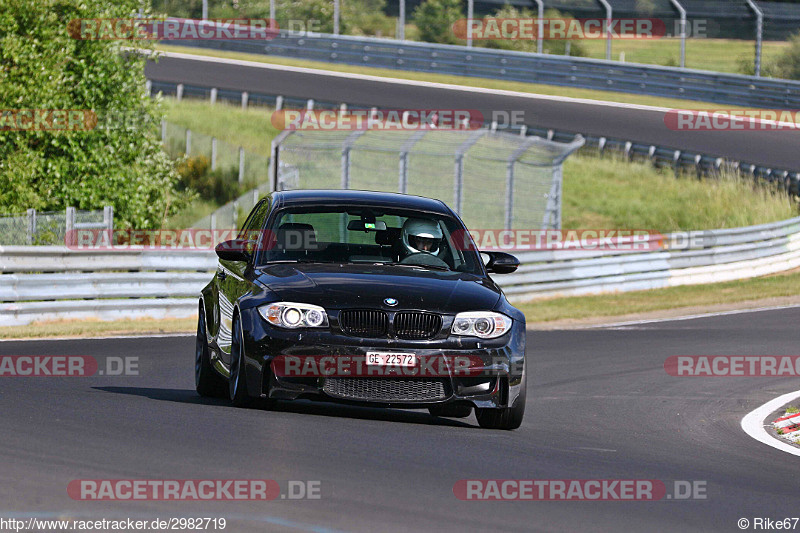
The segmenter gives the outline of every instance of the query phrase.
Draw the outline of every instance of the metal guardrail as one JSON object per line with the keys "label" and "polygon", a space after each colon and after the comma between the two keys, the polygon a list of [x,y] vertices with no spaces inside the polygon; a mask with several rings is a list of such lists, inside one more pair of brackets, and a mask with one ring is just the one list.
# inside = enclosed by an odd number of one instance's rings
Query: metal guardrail
{"label": "metal guardrail", "polygon": [[[213,252],[135,250],[95,252],[70,250],[62,247],[14,247],[0,247],[0,264],[4,273],[0,280],[0,326],[20,325],[43,320],[98,318],[107,320],[143,317],[187,317],[196,313],[198,292],[209,281],[217,262]],[[522,301],[543,297],[639,290],[742,279],[790,270],[800,266],[800,221],[799,217],[774,223],[740,228],[671,234],[664,237],[665,247],[645,252],[601,250],[551,250],[520,253],[521,265],[517,273],[496,277],[511,301]]]}
{"label": "metal guardrail", "polygon": [[[730,161],[714,155],[687,150],[680,150],[627,139],[619,139],[582,133],[525,126],[524,130],[514,125],[506,130],[526,135],[536,135],[549,140],[568,143],[573,141],[576,135],[582,135],[585,140],[585,148],[594,148],[602,152],[610,151],[622,154],[627,158],[648,160],[658,167],[672,168],[677,175],[681,171],[693,172],[699,177],[720,171],[724,166],[742,175],[772,183],[793,195],[800,195],[800,169],[780,169],[758,165],[744,161]],[[259,93],[246,93],[230,90],[220,90],[215,93],[215,100],[226,101],[238,103],[243,101],[242,94],[247,94],[247,100],[250,105],[254,104],[280,108],[306,108],[310,106],[319,109],[340,109],[343,103],[351,110],[369,109],[368,107],[342,102],[311,101],[304,99]],[[148,81],[151,94],[162,93],[168,95],[180,95],[207,99],[215,88],[194,86],[158,81]],[[496,127],[490,123],[484,125],[490,128]]]}
{"label": "metal guardrail", "polygon": [[322,34],[298,35],[283,30],[278,37],[266,42],[235,40],[162,41],[167,44],[287,57],[335,63],[486,78],[602,90],[703,101],[760,108],[800,109],[800,81],[794,81],[680,68],[510,51],[375,38]]}

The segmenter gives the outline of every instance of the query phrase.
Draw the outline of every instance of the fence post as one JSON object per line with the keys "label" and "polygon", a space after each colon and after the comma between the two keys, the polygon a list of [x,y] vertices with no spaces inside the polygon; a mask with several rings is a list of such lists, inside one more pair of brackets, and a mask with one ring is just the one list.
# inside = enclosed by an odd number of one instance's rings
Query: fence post
{"label": "fence post", "polygon": [[746,0],[747,4],[756,16],[756,39],[755,48],[754,71],[755,76],[760,76],[762,39],[763,29],[763,13],[753,0]]}
{"label": "fence post", "polygon": [[[103,212],[103,223],[106,229],[109,233],[113,231],[113,206],[105,206]],[[108,236],[111,237],[111,235]]]}
{"label": "fence post", "polygon": [[212,88],[210,91],[210,104],[213,105],[216,103],[218,90],[216,89],[218,88]]}
{"label": "fence post", "polygon": [[145,91],[148,97],[150,97],[152,92],[152,84],[151,80],[147,79],[145,83]]}
{"label": "fence post", "polygon": [[164,144],[166,140],[167,130],[167,123],[165,118],[161,118],[161,138],[162,144]]}
{"label": "fence post", "polygon": [[247,91],[243,91],[241,97],[241,102],[242,110],[246,110],[248,106],[249,96],[248,92]]}
{"label": "fence post", "polygon": [[191,152],[191,138],[192,134],[191,130],[188,128],[186,129],[185,148],[185,156],[189,156]]}
{"label": "fence post", "polygon": [[235,230],[238,226],[238,214],[239,206],[238,201],[235,200],[232,205],[232,226]]}
{"label": "fence post", "polygon": [[33,237],[36,231],[36,213],[35,209],[27,209],[27,223],[26,240],[26,244],[31,245],[33,244]]}
{"label": "fence post", "polygon": [[66,207],[65,230],[65,245],[70,245],[74,239],[74,231],[75,227],[76,211],[74,207]]}
{"label": "fence post", "polygon": [[211,169],[212,171],[216,170],[217,162],[217,141],[216,137],[212,137],[211,142]]}
{"label": "fence post", "polygon": [[240,184],[244,182],[245,159],[245,153],[243,148],[239,146],[239,160],[238,177],[238,181]]}
{"label": "fence post", "polygon": [[176,97],[177,101],[181,101],[183,96],[184,88],[184,83],[183,85],[182,83],[177,85],[176,92]]}
{"label": "fence post", "polygon": [[216,230],[216,212],[215,212],[210,215],[210,229],[212,232]]}

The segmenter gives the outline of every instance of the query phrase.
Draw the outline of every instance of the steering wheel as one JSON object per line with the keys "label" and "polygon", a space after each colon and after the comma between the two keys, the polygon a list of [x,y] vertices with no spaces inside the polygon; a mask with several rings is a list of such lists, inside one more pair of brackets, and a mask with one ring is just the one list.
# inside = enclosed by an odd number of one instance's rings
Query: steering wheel
{"label": "steering wheel", "polygon": [[450,268],[446,262],[436,256],[426,252],[417,252],[409,255],[400,261],[401,264],[438,267]]}

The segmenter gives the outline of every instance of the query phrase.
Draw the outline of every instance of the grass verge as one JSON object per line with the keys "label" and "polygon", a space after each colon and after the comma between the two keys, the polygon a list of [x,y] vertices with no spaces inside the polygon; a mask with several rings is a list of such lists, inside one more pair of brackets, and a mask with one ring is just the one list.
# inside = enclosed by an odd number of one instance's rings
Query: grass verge
{"label": "grass verge", "polygon": [[545,299],[516,304],[525,313],[528,324],[543,323],[565,319],[576,320],[603,317],[633,315],[662,310],[691,308],[693,314],[720,305],[747,302],[766,302],[770,299],[790,297],[800,295],[800,272],[794,272],[744,280],[702,285],[692,285],[650,290],[590,296],[569,297]]}
{"label": "grass verge", "polygon": [[[686,40],[686,68],[732,73],[739,73],[740,62],[752,62],[754,58],[754,42],[734,39],[711,39],[698,38]],[[651,40],[641,39],[614,40],[612,44],[612,57],[617,60],[623,52],[627,62],[657,65],[680,66],[680,39],[665,38]],[[762,46],[762,63],[772,62],[790,45],[786,41],[765,41]],[[580,43],[590,58],[605,59],[606,41],[602,39],[587,39]]]}
{"label": "grass verge", "polygon": [[[282,57],[198,48],[167,45],[157,45],[158,50],[258,62],[263,63],[292,66],[386,77],[501,90],[515,91],[527,93],[589,99],[605,101],[664,107],[674,109],[705,109],[719,107],[719,104],[689,100],[634,94],[519,82],[483,78],[377,68],[303,60]],[[742,107],[725,105],[725,109],[738,109]]]}
{"label": "grass verge", "polygon": [[83,320],[34,323],[29,325],[8,327],[0,327],[0,339],[63,337],[92,337],[112,335],[159,334],[194,332],[197,324],[197,317],[182,319],[143,319],[120,321],[105,321]]}

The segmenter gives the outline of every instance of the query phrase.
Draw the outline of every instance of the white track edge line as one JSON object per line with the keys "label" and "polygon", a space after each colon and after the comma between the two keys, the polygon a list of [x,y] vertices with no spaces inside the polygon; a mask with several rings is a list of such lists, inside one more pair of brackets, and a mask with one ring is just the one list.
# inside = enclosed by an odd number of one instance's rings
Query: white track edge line
{"label": "white track edge line", "polygon": [[144,333],[140,335],[133,334],[123,335],[95,336],[50,337],[36,338],[37,337],[23,338],[6,338],[0,339],[0,343],[5,342],[24,342],[47,341],[74,341],[78,340],[85,341],[98,340],[121,339],[161,338],[179,337],[196,336],[195,332],[187,332],[183,333],[148,334]]}
{"label": "white track edge line", "polygon": [[741,427],[744,432],[751,437],[756,440],[779,450],[796,456],[800,456],[800,449],[787,443],[785,443],[767,433],[763,423],[766,417],[779,408],[800,396],[800,389],[778,397],[762,405],[744,416],[741,422]]}
{"label": "white track edge line", "polygon": [[690,320],[720,316],[732,315],[755,312],[770,311],[796,308],[800,307],[800,304],[787,304],[789,305],[749,308],[740,309],[725,311],[703,313],[673,317],[658,318],[601,324],[572,328],[570,329],[594,329],[620,327],[653,323]]}

